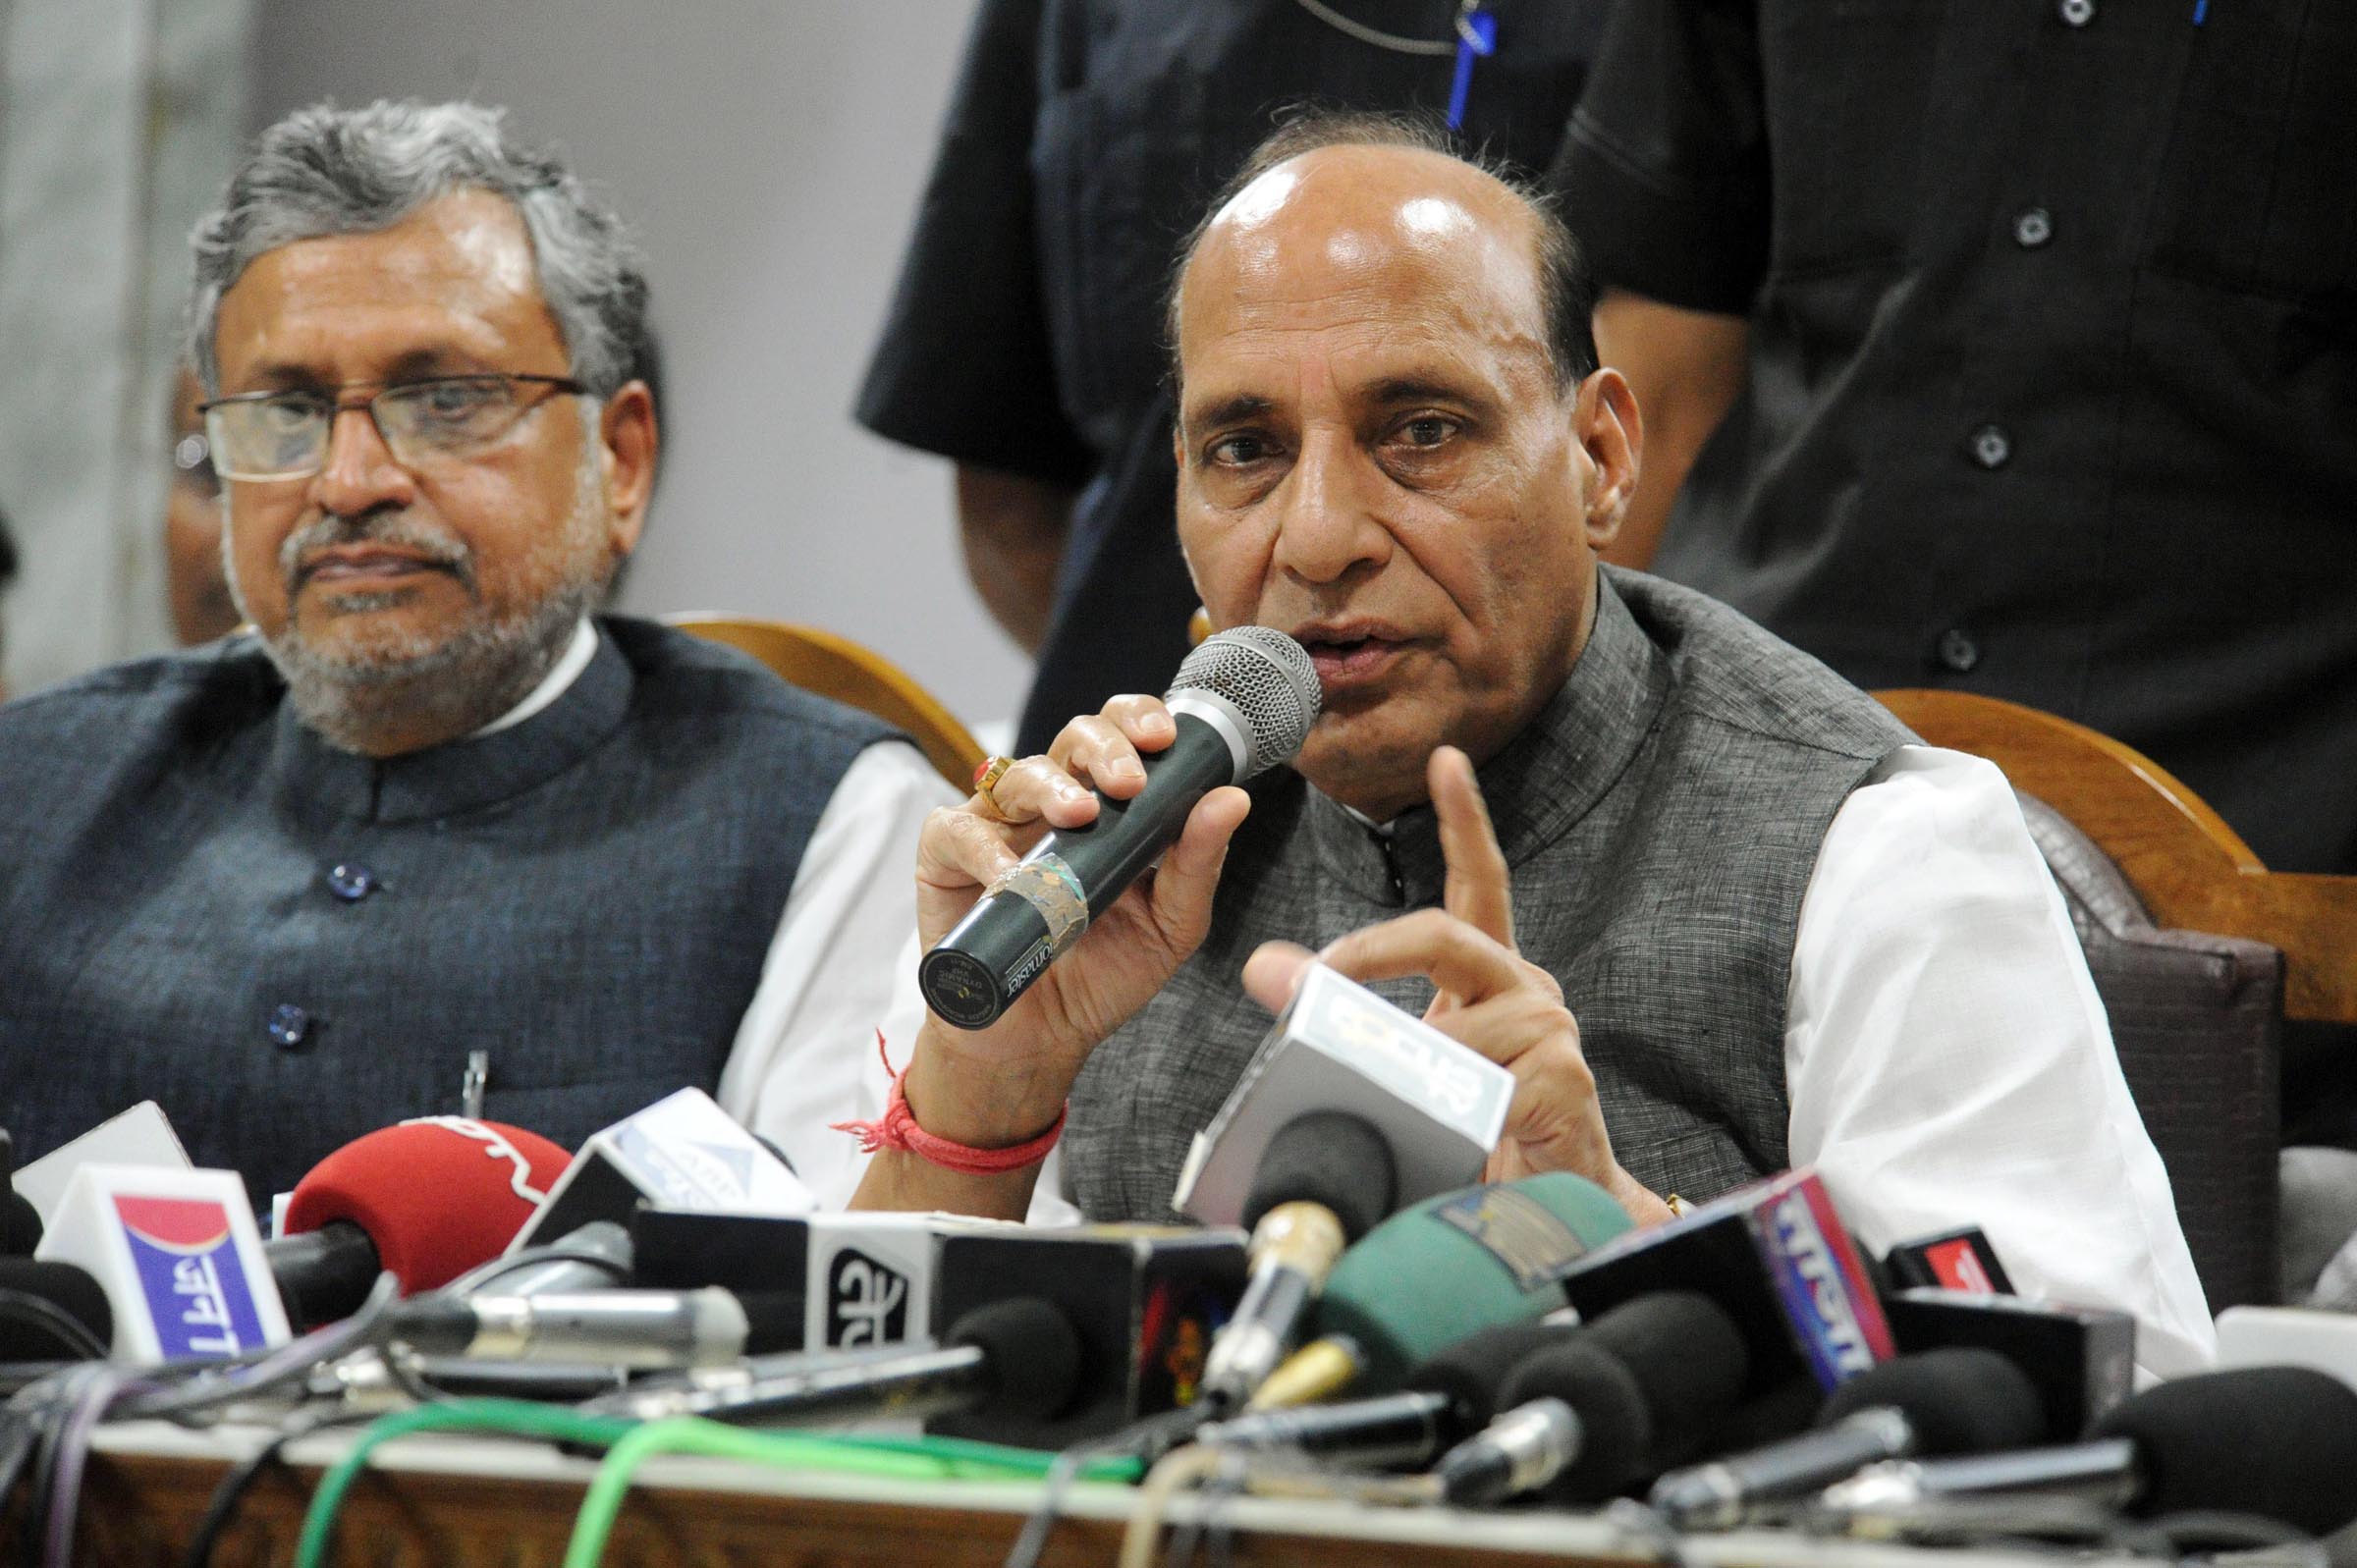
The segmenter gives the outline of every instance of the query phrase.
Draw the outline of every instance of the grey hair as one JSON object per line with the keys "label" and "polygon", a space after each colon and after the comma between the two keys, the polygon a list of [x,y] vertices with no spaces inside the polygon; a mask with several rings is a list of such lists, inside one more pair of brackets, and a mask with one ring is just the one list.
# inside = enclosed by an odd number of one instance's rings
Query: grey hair
{"label": "grey hair", "polygon": [[595,399],[608,398],[634,374],[645,331],[647,293],[642,256],[619,217],[598,204],[554,155],[521,146],[507,133],[504,110],[467,103],[427,104],[411,100],[342,111],[327,103],[300,109],[262,133],[226,189],[221,206],[199,222],[192,236],[195,273],[188,316],[188,351],[210,396],[220,393],[215,338],[220,300],[248,265],[267,251],[302,240],[391,228],[429,200],[477,188],[502,196],[520,213],[533,248],[540,291],[571,354],[572,373]]}

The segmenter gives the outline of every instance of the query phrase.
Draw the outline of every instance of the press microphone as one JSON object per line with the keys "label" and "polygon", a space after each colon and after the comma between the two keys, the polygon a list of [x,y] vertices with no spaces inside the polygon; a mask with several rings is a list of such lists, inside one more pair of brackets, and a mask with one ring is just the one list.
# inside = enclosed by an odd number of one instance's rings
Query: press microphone
{"label": "press microphone", "polygon": [[1697,1291],[1664,1290],[1632,1298],[1517,1359],[1499,1389],[1499,1403],[1513,1406],[1541,1398],[1560,1398],[1580,1417],[1583,1438],[1545,1487],[1549,1501],[1587,1505],[1621,1493],[1691,1453],[1710,1428],[1734,1404],[1749,1379],[1749,1354],[1742,1331],[1721,1305]]}
{"label": "press microphone", "polygon": [[464,1297],[435,1293],[400,1303],[387,1312],[384,1334],[423,1354],[526,1362],[556,1362],[658,1370],[713,1366],[775,1347],[788,1325],[798,1337],[802,1302],[797,1294],[781,1302],[758,1293],[743,1296],[716,1287],[685,1291],[628,1289],[552,1293],[529,1296],[479,1294]]}
{"label": "press microphone", "polygon": [[1571,1306],[1590,1317],[1639,1293],[1671,1287],[1697,1290],[1719,1302],[1745,1333],[1751,1368],[1746,1398],[1770,1395],[1805,1371],[1823,1393],[1894,1354],[1891,1326],[1854,1247],[1817,1174],[1806,1169],[1786,1172],[1736,1189],[1665,1223],[1631,1233],[1562,1271],[1561,1285]]}
{"label": "press microphone", "polygon": [[1148,784],[1130,800],[1115,800],[1098,791],[1099,815],[1084,827],[1053,831],[1039,841],[920,961],[919,984],[928,1004],[939,1017],[959,1028],[978,1029],[995,1022],[1061,952],[1067,949],[1179,835],[1196,801],[1215,787],[1243,782],[1294,755],[1320,714],[1320,688],[1313,662],[1292,638],[1268,626],[1241,626],[1216,633],[1187,654],[1165,697],[1177,733],[1169,747],[1141,757]]}
{"label": "press microphone", "polygon": [[732,1379],[627,1392],[590,1401],[583,1410],[650,1420],[681,1416],[770,1425],[796,1425],[869,1414],[931,1418],[958,1412],[977,1426],[1046,1424],[1064,1419],[1087,1393],[1090,1377],[1082,1336],[1064,1309],[1042,1298],[1015,1295],[967,1312],[952,1325],[939,1349],[902,1349],[854,1355],[805,1352],[752,1360]]}
{"label": "press microphone", "polygon": [[1884,1363],[1845,1381],[1829,1397],[1819,1429],[1751,1451],[1662,1476],[1652,1489],[1651,1505],[1681,1530],[1730,1529],[1760,1504],[1813,1493],[1877,1462],[1917,1455],[1979,1453],[2027,1446],[2048,1437],[2041,1396],[2026,1376],[2001,1355],[1987,1350],[1959,1348],[1922,1352]]}
{"label": "press microphone", "polygon": [[238,1357],[289,1339],[288,1318],[266,1266],[246,1183],[235,1171],[84,1163],[74,1169],[51,1216],[36,1256],[39,1261],[71,1264],[88,1272],[107,1297],[112,1319],[109,1359],[135,1365]]}
{"label": "press microphone", "polygon": [[103,1285],[86,1270],[72,1264],[20,1257],[0,1258],[0,1364],[105,1359],[114,1336],[113,1312]]}
{"label": "press microphone", "polygon": [[1577,1472],[1565,1498],[1591,1499],[1611,1493],[1595,1489],[1594,1478],[1612,1474],[1653,1445],[1655,1430],[1681,1422],[1690,1411],[1682,1389],[1708,1383],[1729,1399],[1743,1377],[1741,1336],[1717,1307],[1693,1293],[1669,1292],[1633,1299],[1589,1325],[1529,1321],[1500,1324],[1456,1340],[1406,1373],[1401,1390],[1330,1405],[1248,1414],[1199,1428],[1194,1440],[1215,1447],[1285,1448],[1361,1465],[1432,1465],[1447,1499],[1487,1501]]}
{"label": "press microphone", "polygon": [[364,1300],[380,1271],[394,1272],[405,1294],[433,1290],[499,1254],[538,1208],[570,1158],[560,1146],[524,1129],[463,1117],[439,1116],[404,1121],[354,1140],[323,1159],[301,1180],[288,1204],[280,1236],[263,1245],[263,1255],[296,1323],[306,1327],[348,1317]]}
{"label": "press microphone", "polygon": [[1579,1259],[1631,1229],[1627,1214],[1600,1187],[1568,1172],[1547,1172],[1510,1182],[1474,1187],[1425,1200],[1384,1220],[1343,1256],[1328,1277],[1311,1319],[1316,1333],[1346,1333],[1364,1349],[1367,1363],[1362,1381],[1374,1393],[1395,1388],[1406,1372],[1444,1347],[1487,1326],[1546,1316],[1566,1304],[1557,1279]]}
{"label": "press microphone", "polygon": [[2156,1384],[2103,1417],[2085,1443],[1969,1457],[1878,1465],[1825,1492],[1819,1507],[1830,1518],[1900,1517],[1942,1499],[2007,1493],[2072,1497],[2146,1517],[2199,1510],[2259,1515],[2322,1538],[2357,1519],[2357,1392],[2325,1373],[2300,1367],[2255,1367],[2199,1375]]}
{"label": "press microphone", "polygon": [[1522,1320],[1491,1325],[1444,1345],[1407,1372],[1395,1391],[1327,1404],[1256,1409],[1197,1428],[1192,1440],[1212,1446],[1261,1450],[1285,1448],[1362,1465],[1422,1466],[1492,1420],[1500,1409],[1499,1392],[1503,1375],[1532,1350],[1577,1328]]}
{"label": "press microphone", "polygon": [[1900,1355],[1943,1348],[1967,1347],[1995,1351],[2026,1376],[2041,1396],[2049,1441],[2070,1441],[2132,1392],[2136,1324],[2126,1312],[2032,1301],[2015,1296],[1942,1289],[1906,1289],[1883,1297],[1883,1306]]}
{"label": "press microphone", "polygon": [[1396,1167],[1382,1135],[1363,1119],[1343,1111],[1315,1111],[1293,1118],[1270,1144],[1245,1210],[1252,1272],[1233,1316],[1213,1339],[1197,1397],[1217,1409],[1231,1409],[1245,1402],[1275,1369],[1340,1255],[1391,1212]]}
{"label": "press microphone", "polygon": [[1990,1239],[1980,1227],[1969,1226],[1892,1244],[1883,1258],[1882,1267],[1889,1290],[1937,1289],[1975,1295],[2015,1295],[2014,1288]]}

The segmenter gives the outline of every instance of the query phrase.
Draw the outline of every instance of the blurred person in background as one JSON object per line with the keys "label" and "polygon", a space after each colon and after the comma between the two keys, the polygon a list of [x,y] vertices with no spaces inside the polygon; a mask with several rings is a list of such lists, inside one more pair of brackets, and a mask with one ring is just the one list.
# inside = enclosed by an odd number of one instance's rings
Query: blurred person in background
{"label": "blurred person in background", "polygon": [[211,641],[231,632],[243,621],[231,596],[224,569],[221,491],[198,407],[205,394],[193,371],[184,367],[176,378],[170,414],[172,475],[166,499],[165,537],[169,608],[176,637],[184,647]]}

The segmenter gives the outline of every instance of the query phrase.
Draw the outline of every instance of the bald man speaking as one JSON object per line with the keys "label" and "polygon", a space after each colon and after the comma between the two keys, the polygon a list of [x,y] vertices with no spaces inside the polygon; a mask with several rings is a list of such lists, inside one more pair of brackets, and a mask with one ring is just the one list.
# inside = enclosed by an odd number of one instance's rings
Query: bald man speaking
{"label": "bald man speaking", "polygon": [[[1812,1162],[1870,1244],[1978,1222],[2025,1289],[2137,1312],[2149,1370],[2187,1371],[2209,1357],[2209,1320],[2159,1160],[2129,1097],[2078,945],[2005,781],[1985,762],[1921,745],[1868,696],[1713,600],[1596,561],[1618,526],[1639,467],[1642,418],[1620,374],[1595,365],[1578,246],[1544,202],[1410,122],[1350,115],[1296,121],[1264,144],[1187,243],[1170,310],[1178,388],[1178,530],[1213,624],[1270,624],[1302,641],[1318,667],[1324,711],[1291,768],[1205,796],[1168,855],[990,1028],[966,1033],[928,1016],[903,1026],[906,1105],[926,1139],[876,1154],[858,1196],[868,1206],[1024,1214],[1042,1166],[987,1152],[1041,1154],[1069,1102],[1059,1179],[1088,1218],[1163,1218],[1191,1134],[1213,1115],[1312,953],[1512,1070],[1518,1084],[1492,1177],[1565,1168],[1603,1184],[1642,1222],[1772,1170]],[[925,830],[918,868],[921,940],[934,943],[1043,832],[1092,820],[1091,786],[1125,799],[1176,730],[1159,699],[1121,697]]]}

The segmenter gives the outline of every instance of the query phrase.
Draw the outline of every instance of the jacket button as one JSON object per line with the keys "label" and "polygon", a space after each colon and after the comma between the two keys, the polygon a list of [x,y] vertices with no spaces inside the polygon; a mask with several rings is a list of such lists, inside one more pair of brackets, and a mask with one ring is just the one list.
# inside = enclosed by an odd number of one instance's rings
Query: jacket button
{"label": "jacket button", "polygon": [[2001,466],[2010,459],[2010,439],[2001,427],[1993,424],[1981,426],[1973,433],[1970,443],[1970,450],[1975,461],[1985,468],[1993,470]]}
{"label": "jacket button", "polygon": [[2014,218],[2013,235],[2018,244],[2024,248],[2035,248],[2045,245],[2053,237],[2053,225],[2051,215],[2046,208],[2034,206],[2023,210]]}
{"label": "jacket button", "polygon": [[1970,673],[1981,661],[1981,650],[1974,636],[1959,628],[1949,628],[1942,633],[1937,642],[1937,656],[1944,667],[1956,674]]}
{"label": "jacket button", "polygon": [[269,1039],[281,1048],[290,1051],[299,1048],[307,1036],[312,1021],[305,1008],[292,1003],[281,1003],[272,1010],[267,1025]]}
{"label": "jacket button", "polygon": [[357,902],[378,888],[377,880],[367,868],[356,863],[346,862],[335,865],[328,873],[328,884],[335,895],[348,902]]}
{"label": "jacket button", "polygon": [[2096,16],[2096,0],[2059,0],[2057,9],[2061,22],[2074,28],[2086,27]]}

